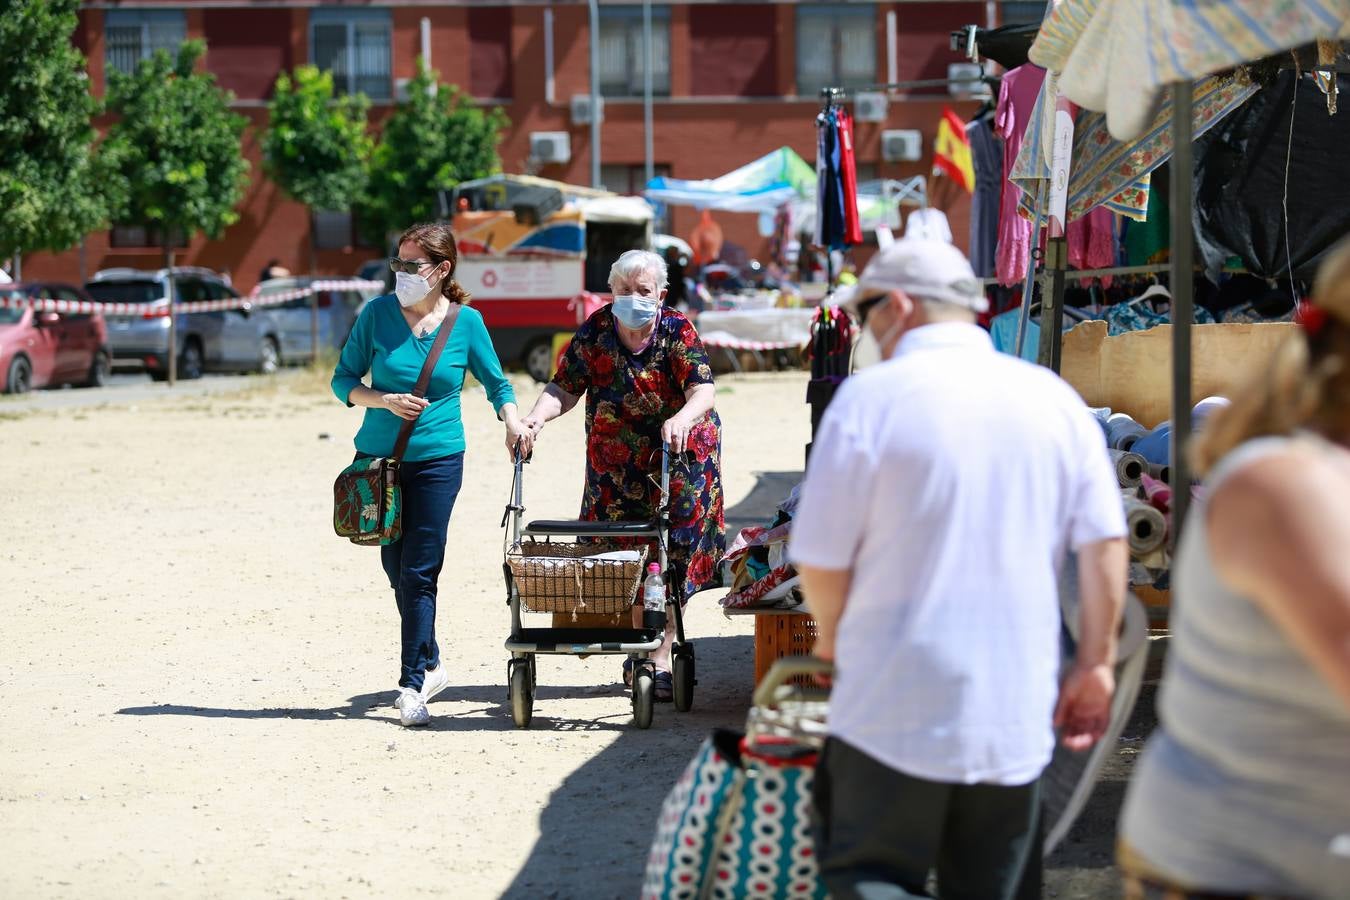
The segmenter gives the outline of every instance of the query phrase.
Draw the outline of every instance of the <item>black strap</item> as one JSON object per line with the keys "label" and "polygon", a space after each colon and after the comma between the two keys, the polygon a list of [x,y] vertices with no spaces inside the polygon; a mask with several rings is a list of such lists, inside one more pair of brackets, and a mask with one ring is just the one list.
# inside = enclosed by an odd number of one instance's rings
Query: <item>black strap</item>
{"label": "black strap", "polygon": [[[420,371],[418,379],[412,391],[412,395],[420,398],[425,396],[434,369],[462,308],[461,303],[451,303],[443,319],[435,340]],[[401,427],[392,453],[388,458],[396,462],[400,460],[405,451],[417,419],[405,420]]]}

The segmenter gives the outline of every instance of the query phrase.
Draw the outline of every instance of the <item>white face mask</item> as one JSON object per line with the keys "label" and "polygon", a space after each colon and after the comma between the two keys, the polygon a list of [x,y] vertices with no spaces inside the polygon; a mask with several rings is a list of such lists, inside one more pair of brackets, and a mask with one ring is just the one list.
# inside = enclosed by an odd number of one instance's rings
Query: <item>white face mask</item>
{"label": "white face mask", "polygon": [[615,295],[613,309],[615,315],[623,325],[632,330],[639,330],[650,324],[656,317],[660,308],[660,300],[653,298],[648,298],[638,295]]}
{"label": "white face mask", "polygon": [[884,345],[890,342],[903,324],[897,321],[881,340],[877,338],[870,327],[864,326],[854,348],[853,355],[853,370],[856,372],[885,361]]}
{"label": "white face mask", "polygon": [[396,273],[396,279],[395,292],[402,307],[406,308],[415,305],[432,292],[432,285],[424,277],[400,271]]}

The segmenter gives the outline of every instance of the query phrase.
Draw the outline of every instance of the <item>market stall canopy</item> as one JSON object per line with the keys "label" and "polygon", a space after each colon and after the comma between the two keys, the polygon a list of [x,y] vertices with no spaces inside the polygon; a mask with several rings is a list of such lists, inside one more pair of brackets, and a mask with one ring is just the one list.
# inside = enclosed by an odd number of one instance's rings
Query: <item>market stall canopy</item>
{"label": "market stall canopy", "polygon": [[616,196],[584,198],[574,201],[574,205],[588,222],[641,225],[654,219],[653,207],[640,196]]}
{"label": "market stall canopy", "polygon": [[651,201],[704,209],[754,213],[773,212],[784,204],[799,198],[814,197],[816,186],[816,170],[790,148],[785,146],[739,168],[713,179],[693,180],[658,177],[649,181],[643,195]]}
{"label": "market stall canopy", "polygon": [[1169,84],[1196,80],[1321,39],[1350,38],[1350,0],[1301,0],[1297,3],[1273,3],[1268,0],[1211,0],[1201,3],[1172,0],[1064,0],[1048,15],[1030,52],[1031,61],[1061,75],[1059,85],[1064,95],[1082,107],[1105,113],[1112,138],[1131,142],[1145,133],[1156,116]]}

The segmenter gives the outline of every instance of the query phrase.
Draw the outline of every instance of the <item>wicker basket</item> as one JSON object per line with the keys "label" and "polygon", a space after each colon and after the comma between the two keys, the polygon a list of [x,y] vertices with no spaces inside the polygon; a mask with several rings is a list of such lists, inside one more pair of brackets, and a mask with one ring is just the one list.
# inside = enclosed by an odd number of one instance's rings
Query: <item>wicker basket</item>
{"label": "wicker basket", "polygon": [[[634,605],[648,553],[648,547],[617,547],[605,544],[544,541],[524,541],[507,551],[506,561],[520,596],[523,608],[528,612],[583,613],[614,615],[626,612]],[[637,553],[637,559],[625,561],[594,558],[600,554],[621,550]]]}
{"label": "wicker basket", "polygon": [[[809,655],[812,651],[816,636],[816,626],[814,620],[807,614],[766,614],[755,616],[755,684],[759,683],[777,660],[785,657]],[[808,677],[793,678],[789,683],[809,686],[812,682]]]}

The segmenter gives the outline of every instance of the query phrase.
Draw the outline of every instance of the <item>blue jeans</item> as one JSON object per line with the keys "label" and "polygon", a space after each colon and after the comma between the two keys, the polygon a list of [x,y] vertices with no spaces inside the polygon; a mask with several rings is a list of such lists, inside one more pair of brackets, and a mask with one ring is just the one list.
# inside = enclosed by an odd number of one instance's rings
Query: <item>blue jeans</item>
{"label": "blue jeans", "polygon": [[444,560],[448,523],[462,483],[464,457],[463,452],[432,460],[403,462],[400,471],[402,494],[402,538],[381,548],[382,563],[394,593],[401,620],[401,666],[399,686],[420,690],[426,670],[440,666],[439,648],[434,635],[438,579]]}

